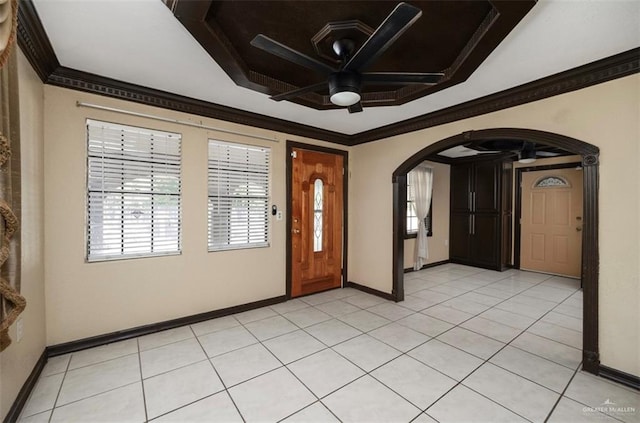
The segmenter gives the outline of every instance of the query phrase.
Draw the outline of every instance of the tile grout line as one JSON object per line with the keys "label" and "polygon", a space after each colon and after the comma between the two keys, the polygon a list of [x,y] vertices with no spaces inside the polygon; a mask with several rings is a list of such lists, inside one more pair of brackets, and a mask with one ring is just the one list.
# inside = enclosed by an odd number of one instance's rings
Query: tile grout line
{"label": "tile grout line", "polygon": [[[284,368],[308,391],[317,399],[313,402],[300,409],[295,411],[279,420],[280,421],[286,419],[318,402],[324,406],[329,412],[337,418],[331,409],[325,406],[317,395],[289,368],[282,360],[278,357],[259,339],[253,334],[250,329],[246,328],[244,323],[240,322],[240,325],[254,337],[263,348],[269,352],[282,366],[269,370],[265,372],[238,383],[231,387],[242,385],[241,384],[248,382],[257,378],[276,371],[282,368]],[[277,338],[300,330],[315,339],[317,339],[314,337],[297,324],[289,319],[285,316],[274,310],[273,311],[279,316],[283,318],[298,328],[298,329],[288,332],[269,338],[265,339],[264,341]],[[317,341],[326,347],[320,350],[295,360],[288,364],[290,364],[302,360],[312,355],[331,348],[323,342],[318,339]],[[237,406],[227,388],[227,392],[237,409]],[[314,307],[305,301],[302,301],[310,307]],[[256,321],[268,319],[269,317],[263,319],[255,320]],[[325,321],[316,323],[317,324],[323,323]],[[246,421],[242,415],[241,416],[245,422]],[[215,368],[213,363],[210,364]],[[247,322],[248,324],[253,322]],[[239,408],[237,412],[240,412]],[[274,315],[270,317],[275,317]],[[309,326],[314,326],[313,324]]]}
{"label": "tile grout line", "polygon": [[[197,341],[204,353],[207,358],[207,360],[221,383],[223,387],[223,391],[220,392],[225,392],[230,399],[235,408],[243,422],[246,422],[246,420],[242,414],[235,401],[231,395],[224,381],[208,355],[206,351],[195,332],[191,326],[188,326],[194,335]],[[204,399],[209,397],[209,396],[200,399],[194,402],[200,401]],[[217,392],[210,395],[211,396],[215,395],[219,392]]]}
{"label": "tile grout line", "polygon": [[[510,342],[506,344],[483,362],[480,366],[476,367],[475,369],[462,379],[461,379],[457,385],[452,388],[449,392],[459,385],[461,385],[499,405],[504,408],[530,422],[530,420],[516,412],[481,393],[468,386],[463,384],[463,382],[476,372],[481,367],[488,363],[495,365],[489,361],[512,343]],[[558,393],[551,390],[523,376],[517,374],[506,369],[504,370],[518,377],[520,377],[546,389],[556,394]],[[554,309],[548,311],[522,331],[521,334],[524,333],[546,315]],[[424,410],[425,414],[429,408],[437,403],[444,395],[439,398],[439,399],[426,409]],[[531,289],[548,279],[546,279],[528,289]],[[563,394],[559,394],[559,398],[561,398]],[[510,297],[506,300],[513,298],[514,297]],[[577,368],[575,372],[579,371]],[[513,296],[521,294],[519,293]],[[556,406],[554,405],[552,409]],[[498,366],[496,367],[503,368]]]}
{"label": "tile grout line", "polygon": [[[68,372],[70,372],[82,369],[96,365],[102,364],[119,359],[137,354],[139,352],[132,352],[110,358],[92,363],[77,367],[72,369],[68,369]],[[127,342],[131,341],[131,339],[138,339],[136,338],[132,338],[122,342]],[[84,351],[88,351],[92,349],[87,349],[89,350],[81,350]]]}
{"label": "tile grout line", "polygon": [[59,399],[60,394],[62,390],[63,385],[67,375],[73,354],[72,353],[69,357],[67,364],[65,367],[65,369],[63,377],[59,387],[58,392],[54,401],[54,403],[49,416],[48,422],[51,422],[51,420],[53,416],[54,411],[57,407],[57,403]]}
{"label": "tile grout line", "polygon": [[579,370],[579,365],[578,367],[573,373],[573,374],[567,383],[562,392],[558,398],[555,402],[544,421],[544,423],[547,423],[549,419],[552,415],[556,408],[559,403],[565,395],[566,391],[575,377],[577,373]]}
{"label": "tile grout line", "polygon": [[[365,372],[365,374],[358,378],[350,382],[343,386],[343,387],[353,383],[357,380],[367,375],[368,375],[375,380],[399,396],[410,404],[417,408],[421,412],[414,418],[418,418],[422,413],[426,413],[426,411],[430,406],[434,404],[442,398],[442,396],[435,401],[428,407],[422,411],[422,408],[418,406],[398,392],[392,388],[388,386],[382,381],[381,381],[372,374],[373,372],[395,360],[403,356],[406,356],[411,359],[415,360],[436,371],[453,380],[457,382],[451,389],[446,392],[443,396],[445,395],[461,383],[463,381],[457,381],[449,376],[441,372],[440,371],[429,366],[419,360],[417,360],[409,355],[408,356],[408,352],[413,350],[427,343],[436,338],[437,337],[431,337],[428,340],[411,349],[406,352],[401,351],[392,346],[384,341],[378,340],[381,342],[390,347],[395,349],[401,353],[397,356],[381,364],[370,371],[363,369],[358,365],[342,355],[340,352],[333,350],[338,354],[354,365],[359,368]],[[454,325],[453,327],[436,336],[440,336],[441,334],[453,329],[459,325]],[[484,310],[476,315],[473,316],[466,320],[468,320],[477,317],[478,314],[484,313]],[[485,364],[488,360],[488,359],[479,364],[478,368]],[[520,295],[517,293],[510,297],[504,300],[505,301],[515,296]],[[507,408],[502,405],[502,404],[495,403],[501,406],[501,407],[513,412]],[[454,346],[452,347],[469,354],[469,353]],[[419,312],[415,312],[415,311],[411,314],[422,314]],[[370,331],[363,334],[367,334],[372,331],[377,329],[373,329]],[[389,324],[395,323],[395,321],[391,321]],[[460,296],[469,292],[466,292],[459,295]],[[496,402],[489,398],[487,398],[493,402]],[[342,388],[342,387],[335,390],[334,392]],[[501,348],[496,354],[503,349]],[[324,398],[331,394],[327,394]],[[476,367],[472,373],[477,369]],[[370,307],[375,307],[375,305],[374,305]],[[490,310],[493,307],[489,307]],[[402,320],[402,318],[401,318],[397,320]],[[435,320],[440,320],[439,318]],[[478,335],[485,336],[480,334]],[[485,359],[480,358],[481,360]],[[520,415],[518,414],[514,412],[515,414]],[[537,284],[532,286],[536,286]],[[377,338],[371,337],[375,339]],[[505,346],[509,344],[505,344]],[[471,292],[473,291],[468,291]],[[449,300],[444,300],[447,301]]]}
{"label": "tile grout line", "polygon": [[[160,375],[166,374],[176,370],[182,369],[190,366],[208,361],[222,385],[223,389],[185,404],[154,417],[151,421],[152,421],[189,406],[210,397],[223,392],[227,393],[244,423],[245,420],[227,389],[226,385],[213,365],[204,348],[195,334],[195,332],[193,332],[196,339],[199,345],[205,354],[206,358],[202,360],[182,366],[176,368],[156,375],[151,376],[146,379],[150,379]],[[246,347],[242,347],[229,352],[238,350]],[[256,343],[246,346],[258,345]],[[225,353],[216,356],[224,355]]]}
{"label": "tile grout line", "polygon": [[[344,385],[338,388],[324,396],[322,397],[324,398],[341,389],[345,386],[346,386],[367,375],[371,376],[373,378],[389,389],[394,392],[402,398],[407,401],[411,404],[415,406],[412,402],[405,398],[403,396],[396,392],[392,389],[381,382],[372,375],[371,374],[372,372],[394,360],[399,357],[407,354],[400,351],[398,352],[402,353],[398,356],[380,365],[368,372],[365,370],[361,368],[346,357],[342,356],[338,351],[333,350],[333,347],[340,344],[348,341],[349,340],[345,340],[333,346],[326,346],[328,347],[321,350],[298,359],[293,361],[292,363],[303,359],[321,351],[323,351],[326,349],[330,349],[337,353],[339,355],[344,358],[350,363],[361,369],[364,373],[363,375]],[[282,364],[283,367],[287,367],[287,371],[288,369],[298,381],[299,380],[302,384],[307,389],[317,398],[317,402],[319,402],[324,405],[319,397],[312,391],[299,379],[297,377],[278,357],[274,357]],[[242,326],[249,332],[257,339],[257,341],[273,355],[273,353],[264,345],[263,341],[259,340],[247,327],[246,329],[245,323],[241,323],[239,324]],[[236,386],[242,383],[244,383],[255,378],[271,372],[278,369],[273,369],[269,371],[253,377],[245,381],[243,381],[233,386]],[[313,337],[314,336],[310,334],[304,330],[308,327],[316,326],[315,325],[311,325],[303,328],[304,327],[300,327],[294,322],[290,322],[292,323],[298,327],[305,333]],[[291,331],[280,335],[265,339],[264,341],[267,341],[271,339],[274,339],[280,336],[283,336],[290,333],[294,332],[295,331]],[[364,332],[357,336],[361,336],[363,334],[367,334],[372,331],[373,331],[379,328],[374,328],[367,332]],[[262,320],[266,320],[270,317],[265,317],[264,319],[260,319],[249,322],[246,323],[247,324]],[[325,303],[333,301],[337,301],[343,299],[341,298],[336,298],[338,299],[333,299],[326,302]],[[276,311],[277,315],[283,316],[286,320],[290,321],[286,317]],[[335,319],[340,321],[337,316],[331,316],[332,319]],[[390,324],[394,323],[396,322],[392,320],[391,319],[387,325]],[[416,311],[412,311],[412,314],[416,314],[421,313]],[[515,293],[512,297],[507,298],[509,299],[513,297],[514,296],[519,295],[519,293]],[[383,341],[381,341],[385,344],[393,348],[392,346]],[[435,339],[435,337],[433,337],[426,341],[425,342],[425,343],[431,340],[431,339]],[[368,310],[357,306],[355,306],[361,309],[359,310]],[[473,290],[461,294],[459,295],[463,295],[469,292],[472,292]],[[314,308],[318,309],[313,305],[308,306]],[[378,304],[370,306],[370,307],[374,307],[379,304]],[[469,319],[476,317],[478,316],[476,315],[475,315]],[[479,313],[477,314],[481,314],[485,312],[483,311]],[[319,322],[315,324],[320,324],[324,322]],[[294,414],[300,411],[301,410],[299,410],[292,414]],[[344,323],[348,325],[347,321],[342,323]],[[237,351],[238,349],[234,350],[229,352]],[[313,404],[314,403],[307,405],[307,407]],[[315,305],[321,304],[325,304],[323,303],[319,303]],[[319,341],[325,345],[322,341],[318,340]],[[385,325],[384,325],[380,327],[382,327],[387,326]],[[490,310],[493,307],[489,307]],[[198,343],[199,341],[198,337],[196,336],[196,337],[198,339]],[[421,408],[419,407],[415,407],[419,409]],[[277,317],[275,316],[269,316],[272,317]],[[478,335],[485,336],[481,334],[480,334]],[[223,353],[222,355],[226,354],[227,353]],[[386,317],[382,316],[380,316],[384,318]],[[380,304],[385,304],[383,303],[385,302],[381,303]],[[255,345],[257,344],[253,344],[251,345]],[[228,391],[228,387],[226,390]],[[487,359],[485,362],[488,361]],[[330,408],[329,411],[331,412]],[[419,417],[418,415],[416,418]],[[505,301],[507,300],[506,298]],[[449,300],[444,300],[447,301]],[[441,319],[436,319],[439,320]],[[354,338],[349,338],[352,339]],[[241,347],[244,348],[246,347]],[[205,354],[206,356],[206,351]],[[214,368],[215,370],[215,365]],[[223,384],[224,386],[224,381]],[[235,406],[235,401],[234,404]]]}
{"label": "tile grout line", "polygon": [[[383,342],[386,345],[401,353],[400,355],[393,358],[381,364],[370,371],[365,370],[355,363],[348,358],[343,355],[338,351],[334,350],[334,347],[357,337],[368,334],[368,333],[379,328],[374,328],[367,332],[364,332],[356,327],[352,326],[348,323],[341,320],[336,316],[331,315],[331,319],[326,320],[306,327],[300,327],[300,330],[316,339],[324,345],[327,345],[320,340],[316,338],[311,334],[306,331],[306,328],[321,324],[329,320],[334,319],[343,323],[361,332],[359,335],[353,337],[333,345],[316,352],[300,358],[291,362],[292,363],[285,364],[276,357],[291,374],[308,390],[316,397],[318,402],[324,406],[333,415],[340,420],[329,407],[326,406],[322,401],[323,398],[326,398],[334,393],[347,386],[366,376],[369,376],[383,385],[398,395],[406,401],[415,406],[415,405],[401,395],[379,381],[374,377],[370,373],[385,365],[389,363],[404,354],[395,348]],[[327,349],[332,351],[337,354],[348,362],[365,373],[355,379],[350,381],[328,393],[321,398],[316,395],[303,381],[298,378],[288,366],[288,365],[296,362]],[[315,306],[324,304],[335,301],[341,300],[342,298],[333,299],[326,302],[315,304],[317,305],[310,305],[308,306],[321,311]],[[360,309],[359,311],[367,311],[367,309],[361,307],[351,303],[348,303]],[[285,419],[297,413],[302,410],[298,410],[290,415],[284,418]],[[380,304],[384,304],[386,302],[382,302],[369,307],[374,307]],[[345,314],[350,314],[357,313],[358,311],[353,312]],[[394,323],[395,322],[390,320],[388,324]],[[312,405],[313,403],[303,408],[303,409],[308,407]],[[420,407],[415,407],[419,410],[420,410]],[[420,412],[416,418],[422,413]],[[294,324],[296,322],[291,322]],[[268,347],[264,346],[266,347],[268,351]],[[275,369],[269,372],[276,370]],[[284,316],[286,320],[286,316]],[[380,317],[386,318],[382,316]],[[375,339],[374,337],[371,338]]]}
{"label": "tile grout line", "polygon": [[144,421],[147,422],[149,421],[148,410],[147,412],[146,395],[145,388],[144,379],[142,371],[142,362],[141,355],[139,338],[136,338],[136,344],[138,351],[138,361],[139,367],[140,381],[143,399],[143,406],[145,418]]}
{"label": "tile grout line", "polygon": [[84,397],[80,398],[58,406],[51,410],[57,409],[65,407],[69,405],[78,403],[88,399],[94,398],[100,395],[115,391],[116,390],[126,387],[131,386],[137,383],[139,383],[139,381],[134,381],[136,382],[131,382],[123,385],[108,389],[104,391],[100,392]]}
{"label": "tile grout line", "polygon": [[[262,340],[259,339],[246,327],[244,323],[238,321],[239,325],[249,332],[257,341],[257,343],[264,347],[272,355],[281,363],[283,367],[287,367],[287,369],[297,380],[317,398],[317,401],[312,403],[301,409],[301,410],[311,406],[317,402],[321,404],[326,408],[333,414],[333,412],[325,406],[321,399],[302,382],[288,367],[288,365],[286,365],[272,352],[266,346],[264,342],[292,333],[299,330],[317,340],[327,347],[309,354],[303,357],[299,358],[288,364],[291,364],[295,362],[306,358],[312,355],[328,349],[333,351],[345,359],[350,363],[364,371],[363,375],[344,385],[331,392],[323,397],[324,398],[365,376],[368,375],[392,391],[395,392],[395,391],[387,386],[382,382],[378,381],[371,373],[400,357],[403,355],[407,355],[409,358],[413,359],[413,357],[409,356],[408,353],[409,352],[428,342],[445,333],[457,327],[461,327],[462,324],[466,322],[479,316],[487,311],[492,309],[496,306],[515,297],[519,295],[523,295],[534,300],[544,300],[539,298],[529,296],[524,293],[531,289],[539,286],[543,284],[551,278],[544,279],[536,283],[525,289],[514,294],[510,297],[503,299],[497,303],[491,306],[487,309],[480,312],[457,324],[454,324],[453,327],[433,337],[429,336],[429,339],[428,339],[417,346],[411,349],[406,352],[400,351],[400,355],[380,365],[368,372],[361,368],[346,357],[345,357],[337,351],[336,352],[333,348],[339,345],[364,334],[368,335],[374,339],[392,348],[396,349],[395,347],[383,340],[370,335],[370,333],[374,331],[383,327],[388,326],[392,324],[396,324],[398,321],[415,314],[421,314],[433,319],[440,320],[439,318],[428,315],[422,312],[428,309],[436,306],[442,304],[442,303],[470,293],[477,293],[481,295],[486,295],[488,294],[480,293],[476,292],[476,290],[488,287],[496,283],[509,279],[513,274],[509,275],[506,275],[505,278],[493,281],[491,281],[486,284],[479,286],[477,286],[471,290],[461,293],[439,303],[433,304],[426,308],[421,310],[415,310],[404,307],[403,308],[411,312],[409,315],[396,320],[390,319],[373,311],[370,311],[370,309],[383,304],[395,304],[392,302],[384,301],[377,304],[371,305],[367,308],[363,308],[359,306],[344,300],[350,296],[337,297],[330,299],[326,301],[313,305],[303,301],[306,306],[302,308],[311,307],[318,311],[323,313],[328,314],[329,318],[328,320],[318,322],[312,325],[304,327],[300,326],[283,315],[284,314],[272,309],[276,314],[275,316],[271,316],[245,323],[248,324],[259,321],[268,319],[269,317],[273,317],[280,316],[291,323],[298,328],[289,332],[284,333]],[[352,313],[347,313],[336,316],[332,314],[325,312],[317,307],[317,306],[331,302],[335,302],[336,301],[342,301],[353,306],[358,308],[360,310],[352,312],[356,313],[359,311],[367,311],[387,320],[389,322],[378,327],[365,332],[353,326],[348,323],[340,320],[340,316],[344,316]],[[360,334],[331,346],[326,345],[324,342],[317,338],[307,331],[307,329],[312,327],[334,319],[344,324],[357,330]],[[459,382],[455,385],[452,389],[461,384],[468,377],[472,374],[480,367],[485,364],[508,345],[511,345],[511,342],[531,328],[534,325],[539,322],[550,313],[553,312],[564,315],[563,313],[555,311],[556,308],[562,304],[566,306],[571,307],[571,306],[564,303],[573,298],[576,292],[581,292],[577,290],[572,294],[570,295],[562,301],[558,303],[551,309],[546,312],[540,317],[532,323],[525,329],[513,328],[514,329],[520,330],[520,334],[512,339],[508,342],[494,354],[486,360],[482,358],[480,359],[484,360],[482,364]],[[54,407],[51,411],[51,415],[49,416],[49,420],[51,420],[53,414],[53,410],[58,407],[56,407],[57,402],[67,373],[71,362],[71,357],[69,357],[69,361],[67,364],[67,368],[64,372],[63,380],[58,391],[58,394],[54,403]],[[438,284],[431,287],[425,289],[431,290],[431,288],[451,283],[461,279],[473,277],[474,274],[469,274],[467,275],[458,277],[449,281]],[[214,369],[214,370],[222,382],[224,389],[230,397],[235,406],[238,411],[237,406],[228,392],[228,389],[220,377],[212,363],[211,358],[207,355],[205,351],[205,355]],[[140,345],[138,340],[139,338],[136,339],[137,345],[139,363],[140,367],[141,377],[142,378],[142,371],[141,356]],[[124,355],[119,357],[79,367],[78,369],[110,361],[127,356],[128,355]],[[151,350],[173,344],[179,342],[188,340],[186,339],[172,342],[149,349]],[[535,335],[545,339],[549,339],[551,341],[574,348],[574,347],[555,340],[550,338],[547,338],[543,336],[534,334]],[[141,379],[143,386],[143,401],[145,409],[145,416],[149,417],[146,414],[146,400],[144,394],[144,386],[143,379]],[[190,327],[190,329],[194,335],[202,350],[204,350],[204,348],[200,342],[199,337],[193,332],[193,328]],[[481,336],[485,336],[489,339],[495,339],[490,336],[487,336],[466,328],[462,329],[468,330]],[[559,327],[568,330],[572,330],[574,329],[564,327],[553,323],[545,322],[545,323]],[[517,374],[505,369],[504,370],[524,379],[528,380],[533,383],[537,383]],[[533,354],[537,357],[544,359],[550,362],[555,364],[559,364],[540,356]],[[226,354],[235,351],[242,348],[239,348],[234,350],[223,353],[216,356],[215,357]],[[220,329],[220,330],[200,335],[203,336],[230,328]],[[407,401],[411,404],[415,405],[410,401],[405,398],[401,395],[396,392],[399,396]],[[452,347],[469,354],[468,352],[454,346]],[[431,404],[427,409],[440,400],[442,397]],[[441,293],[437,291],[433,291],[434,293],[438,293],[446,295],[450,295],[445,293]],[[504,323],[494,321],[489,319],[495,323],[504,325]],[[182,408],[193,403],[190,403],[176,409],[176,410]],[[181,368],[192,365],[197,363],[192,363],[185,366],[181,366]],[[160,373],[163,374],[167,373],[177,369],[173,369],[166,372]],[[122,387],[118,387],[104,392],[107,392],[120,388]],[[574,372],[574,376],[580,370],[576,369]],[[273,369],[268,372],[261,374],[263,375],[277,369]],[[414,330],[406,326],[401,325],[410,330]],[[480,305],[487,306],[487,304],[479,303]],[[292,312],[297,310],[293,310],[285,312],[287,313]],[[421,362],[421,363],[430,368],[432,368],[426,364]],[[446,321],[442,321],[448,324],[453,324]],[[93,395],[94,396],[102,394],[103,392]],[[564,392],[560,395],[560,399],[563,396]],[[77,401],[81,401],[87,398],[83,398]],[[200,399],[193,402],[201,401],[203,398]],[[421,411],[421,413],[426,413],[426,408],[425,411]],[[529,282],[524,280],[520,282]],[[568,386],[568,384],[565,388],[565,392]],[[468,301],[475,302],[472,300],[466,300]],[[153,377],[160,375],[160,374],[152,376]],[[300,411],[299,410],[292,414],[294,414]],[[355,293],[351,296],[359,294]],[[440,373],[437,369],[433,369]],[[247,382],[244,381],[237,384]],[[492,402],[496,402],[495,401],[494,401],[489,398]],[[505,407],[500,404],[503,408],[507,408],[506,407]],[[559,401],[559,399],[556,403],[556,406]],[[422,332],[416,331],[420,334]],[[449,390],[445,395],[451,391]],[[420,406],[416,408],[421,409]],[[174,409],[170,412],[176,411]],[[481,271],[476,274],[482,273]],[[497,365],[495,365],[498,367],[503,368]],[[480,395],[485,396],[479,393],[477,393]],[[398,306],[402,306],[399,303]],[[572,315],[567,317],[573,317]],[[189,324],[184,326],[190,326]],[[250,345],[256,345],[255,343]],[[262,375],[260,375],[254,377],[258,377]],[[421,415],[419,415],[415,418],[417,418]],[[490,297],[495,298],[490,295]],[[452,309],[457,310],[452,307]],[[496,341],[503,342],[498,340]],[[252,378],[247,380],[254,379]],[[547,389],[549,388],[543,387]],[[555,404],[553,410],[555,408]]]}
{"label": "tile grout line", "polygon": [[[284,368],[309,392],[317,399],[313,402],[302,408],[295,411],[291,414],[286,416],[279,420],[279,422],[293,415],[310,406],[316,402],[320,402],[322,405],[320,398],[278,357],[265,345],[258,338],[258,343],[281,364],[281,367],[270,370],[245,381],[239,382],[236,386],[256,378],[275,371]],[[296,323],[291,321],[284,316],[280,315],[281,317],[298,327],[299,327]],[[293,361],[292,363],[303,359],[316,353],[313,353]],[[329,412],[337,418],[333,412],[329,408],[325,406]],[[282,336],[295,332],[294,330],[278,336]],[[296,330],[301,330],[305,333],[307,333],[302,327]],[[265,340],[265,341],[279,337],[277,336]],[[328,348],[324,348],[317,352],[323,351]],[[318,340],[323,346],[325,344]],[[250,331],[245,326],[245,330]]]}
{"label": "tile grout line", "polygon": [[[411,359],[415,360],[416,359],[407,354],[409,353],[408,352],[413,350],[426,343],[432,340],[432,339],[436,339],[436,337],[429,337],[431,338],[406,352],[400,351],[399,351],[401,354],[390,360],[386,362],[381,364],[375,368],[368,372],[355,363],[354,363],[346,357],[344,357],[340,352],[333,350],[337,353],[351,363],[365,372],[365,375],[368,375],[377,381],[390,390],[398,395],[406,401],[414,406],[420,410],[422,408],[418,406],[387,385],[383,382],[378,379],[373,375],[371,373],[391,362],[404,355],[408,356]],[[516,293],[510,297],[504,299],[498,303],[497,302],[494,306],[490,306],[487,310],[480,312],[466,320],[457,325],[455,325],[451,328],[446,331],[443,332],[436,336],[439,336],[448,331],[451,330],[470,319],[474,318],[488,310],[492,308],[496,305],[508,300],[518,295],[527,290],[539,285],[549,279],[544,279],[534,284],[528,288],[523,291]],[[438,370],[431,367],[423,363],[418,360],[417,361],[438,372],[449,378],[454,379],[449,376],[444,374]],[[479,357],[483,362],[478,368],[480,367],[489,361],[493,356],[492,356],[485,360],[483,358]],[[354,382],[364,376],[364,375],[348,383],[340,388],[336,389],[336,391],[341,388]],[[382,340],[377,340],[392,348],[397,349],[389,344]],[[460,294],[458,296],[461,296],[473,291],[475,290],[471,290]],[[382,327],[386,326],[390,324],[396,323],[396,321],[390,320],[390,321],[387,325],[383,325]],[[494,355],[496,354],[509,344],[510,343],[505,343],[504,347],[497,351]],[[413,313],[411,314],[423,314],[419,311],[413,311],[412,309]],[[469,354],[468,352],[458,348],[454,346],[452,346],[452,347]],[[367,334],[379,328],[376,328],[362,334]],[[502,407],[512,412],[514,411],[512,411],[500,404],[498,404]],[[451,389],[455,388],[457,385],[461,384],[461,381],[455,385]],[[493,284],[491,283],[487,284],[489,285],[484,285],[481,287],[487,286]],[[377,306],[375,305],[368,307],[371,308]],[[431,405],[435,404],[440,398],[433,403]],[[482,334],[477,334],[481,336],[487,336]],[[505,279],[509,278],[509,276],[507,276],[503,279]],[[522,331],[520,332],[522,333],[527,330],[526,329]],[[426,411],[426,409],[420,413],[421,414]],[[535,320],[531,325],[535,324]],[[491,399],[489,399],[493,402],[496,402]],[[486,338],[492,339],[494,339],[490,337]],[[549,388],[543,387],[547,390]],[[520,375],[516,375],[516,376],[521,377]],[[386,317],[384,316],[380,316],[384,318]],[[398,320],[402,320],[402,318],[400,319],[396,319]],[[446,322],[444,322],[450,324],[452,323]],[[327,394],[325,397],[329,395],[331,394]],[[373,337],[371,338],[378,339],[374,337]],[[529,382],[536,383],[532,381],[531,381]],[[456,298],[457,296],[454,297],[451,298]],[[434,317],[428,316],[429,317],[433,318]],[[437,319],[435,320],[441,320],[439,319],[435,318]],[[367,309],[362,309],[365,310],[369,310]],[[434,304],[434,306],[436,305],[438,304]],[[485,305],[487,304],[483,304],[481,305]],[[342,342],[346,342],[348,341],[344,341]],[[474,371],[478,369],[476,367],[476,369]],[[448,393],[450,390],[446,392]],[[418,416],[416,418],[420,416],[418,414]],[[501,342],[502,344],[502,341],[498,341]],[[436,292],[438,291],[433,291]],[[444,300],[447,301],[449,300]],[[468,300],[471,301],[473,300]],[[405,316],[408,317],[410,316]],[[495,322],[498,323],[500,322]],[[407,328],[410,329],[412,328]],[[335,344],[338,345],[340,344]]]}
{"label": "tile grout line", "polygon": [[[441,399],[458,386],[460,385],[464,386],[469,389],[478,394],[497,404],[501,407],[519,416],[524,418],[524,417],[503,405],[470,388],[463,384],[462,382],[474,373],[481,367],[488,363],[492,358],[509,345],[514,340],[512,339],[509,343],[505,343],[503,347],[501,348],[488,358],[486,359],[479,357],[483,362],[473,370],[469,374],[459,381],[450,389],[442,395],[421,412],[426,414],[427,410],[437,403]],[[442,334],[454,329],[467,321],[477,317],[481,314],[493,308],[498,305],[515,297],[519,295],[527,290],[539,285],[551,278],[547,278],[542,280],[526,289],[515,294],[497,303],[485,310],[475,315],[453,327],[432,338],[438,340],[436,336],[441,336]],[[519,336],[527,330],[539,320],[552,310],[550,310],[542,316],[537,320],[530,324],[528,327],[521,331]],[[442,342],[468,354],[470,353],[459,348],[453,345],[447,344],[446,342],[439,340]],[[411,351],[420,347],[421,346],[432,340],[430,340],[410,350],[406,354]],[[524,379],[528,380],[528,379],[514,373],[510,372],[515,375]],[[439,370],[427,365],[426,363],[422,363],[437,371]],[[481,286],[484,287],[488,286],[499,281],[497,281],[487,285]],[[508,276],[500,280],[505,280],[509,278]],[[456,380],[447,375],[444,375],[454,380]],[[487,335],[479,334],[478,335],[485,336]],[[474,292],[475,288],[474,290],[468,292]],[[472,354],[475,358],[477,356]],[[507,368],[503,370],[508,371]],[[543,387],[547,390],[549,388]],[[486,338],[494,339],[490,337]],[[526,417],[525,420],[529,420]],[[410,358],[414,358],[412,357],[409,355]],[[542,385],[537,384],[541,387]],[[480,289],[480,287],[476,289]],[[445,373],[439,372],[443,374]],[[536,382],[530,381],[534,383]],[[460,294],[463,295],[465,294]],[[495,322],[498,323],[500,322]],[[462,328],[465,329],[467,328]]]}

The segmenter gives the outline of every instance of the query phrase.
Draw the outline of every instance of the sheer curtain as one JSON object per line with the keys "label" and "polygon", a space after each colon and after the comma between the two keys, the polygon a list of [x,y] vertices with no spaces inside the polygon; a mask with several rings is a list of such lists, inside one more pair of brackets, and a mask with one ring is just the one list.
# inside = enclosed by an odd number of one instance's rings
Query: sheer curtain
{"label": "sheer curtain", "polygon": [[421,164],[408,173],[408,183],[411,187],[411,194],[415,205],[418,222],[418,229],[414,252],[414,270],[420,270],[425,263],[428,257],[428,250],[427,233],[425,221],[429,211],[432,197],[433,179],[433,169],[429,166]]}
{"label": "sheer curtain", "polygon": [[0,0],[0,352],[7,348],[11,342],[9,335],[9,328],[16,320],[26,305],[25,298],[20,295],[20,236],[18,232],[18,218],[21,214],[20,175],[20,154],[17,62],[15,44],[15,34],[17,22],[17,0],[5,1]]}

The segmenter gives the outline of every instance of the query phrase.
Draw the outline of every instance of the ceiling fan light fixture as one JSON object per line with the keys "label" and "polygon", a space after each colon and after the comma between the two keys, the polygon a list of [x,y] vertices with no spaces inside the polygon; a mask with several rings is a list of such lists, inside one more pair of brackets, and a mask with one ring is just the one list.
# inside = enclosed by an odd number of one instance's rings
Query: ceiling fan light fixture
{"label": "ceiling fan light fixture", "polygon": [[338,106],[344,106],[344,107],[353,105],[359,102],[361,98],[360,94],[356,92],[350,91],[340,91],[342,92],[337,92],[331,95],[330,99],[331,103],[332,103]]}
{"label": "ceiling fan light fixture", "polygon": [[329,84],[330,102],[338,106],[347,107],[356,104],[361,100],[360,89],[361,83],[360,76],[354,72],[345,72],[343,71],[334,73],[329,76]]}
{"label": "ceiling fan light fixture", "polygon": [[528,164],[532,163],[536,161],[536,153],[535,149],[531,148],[523,148],[523,150],[518,153],[518,162],[522,164]]}

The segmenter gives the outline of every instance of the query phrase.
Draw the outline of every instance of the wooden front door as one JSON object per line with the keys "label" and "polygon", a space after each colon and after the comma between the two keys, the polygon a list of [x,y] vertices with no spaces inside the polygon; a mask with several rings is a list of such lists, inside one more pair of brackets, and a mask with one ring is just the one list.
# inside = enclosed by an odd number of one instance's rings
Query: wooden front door
{"label": "wooden front door", "polygon": [[291,296],[295,297],[338,287],[342,284],[343,206],[343,155],[294,148],[292,152],[291,181]]}
{"label": "wooden front door", "polygon": [[579,278],[581,276],[582,220],[583,173],[573,168],[552,170],[524,172],[522,176],[521,256],[521,269]]}

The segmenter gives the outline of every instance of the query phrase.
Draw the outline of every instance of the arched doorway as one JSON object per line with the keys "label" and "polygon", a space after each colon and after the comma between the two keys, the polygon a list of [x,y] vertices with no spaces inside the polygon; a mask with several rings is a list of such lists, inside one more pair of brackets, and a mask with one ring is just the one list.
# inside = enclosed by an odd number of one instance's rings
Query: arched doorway
{"label": "arched doorway", "polygon": [[565,150],[582,157],[583,173],[583,240],[581,277],[583,286],[584,305],[583,326],[583,369],[594,374],[599,373],[598,327],[598,283],[599,263],[598,240],[598,189],[599,149],[595,146],[570,137],[544,131],[515,128],[498,128],[465,132],[442,140],[428,146],[413,155],[400,165],[393,173],[393,295],[396,301],[402,301],[404,297],[404,252],[403,221],[406,215],[406,204],[407,194],[406,187],[407,173],[429,156],[456,146],[474,141],[493,139],[514,139],[542,143]]}

